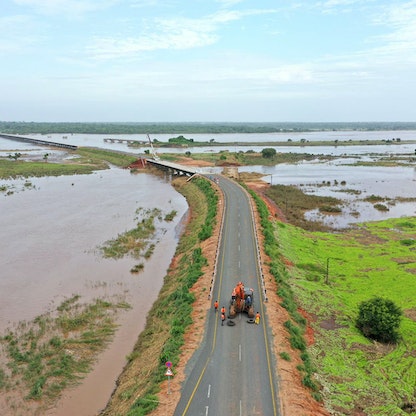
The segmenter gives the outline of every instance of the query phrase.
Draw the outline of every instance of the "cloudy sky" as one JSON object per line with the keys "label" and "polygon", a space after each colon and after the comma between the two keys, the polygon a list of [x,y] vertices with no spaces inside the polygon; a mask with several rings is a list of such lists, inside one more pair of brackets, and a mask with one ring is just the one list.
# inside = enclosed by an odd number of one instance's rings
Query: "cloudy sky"
{"label": "cloudy sky", "polygon": [[0,17],[0,121],[334,121],[416,121],[416,0],[81,0],[1,0]]}

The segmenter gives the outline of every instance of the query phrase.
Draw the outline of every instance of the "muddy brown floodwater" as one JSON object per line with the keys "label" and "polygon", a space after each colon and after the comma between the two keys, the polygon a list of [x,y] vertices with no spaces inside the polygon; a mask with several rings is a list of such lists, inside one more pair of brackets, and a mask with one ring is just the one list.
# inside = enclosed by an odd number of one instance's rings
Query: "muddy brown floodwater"
{"label": "muddy brown floodwater", "polygon": [[[85,302],[98,298],[115,296],[126,300],[133,308],[119,314],[119,328],[112,343],[100,356],[92,371],[78,387],[66,391],[56,407],[43,414],[50,416],[96,415],[105,406],[115,386],[115,382],[145,324],[146,316],[157,296],[175,250],[179,235],[178,228],[181,218],[187,213],[187,204],[184,198],[174,190],[168,182],[147,174],[132,175],[129,171],[117,168],[88,175],[36,178],[27,181],[0,181],[12,187],[14,193],[8,196],[0,195],[1,230],[0,249],[1,253],[0,276],[0,333],[15,328],[19,321],[29,321],[42,314],[55,309],[64,300],[76,294]],[[139,274],[131,274],[130,269],[139,262],[131,258],[116,260],[103,258],[98,247],[108,240],[134,227],[137,223],[135,211],[139,208],[159,208],[165,214],[174,210],[178,213],[171,223],[162,221],[158,224],[157,243],[152,257],[146,261],[144,271]],[[6,393],[0,396],[1,416],[15,416],[20,404]]]}

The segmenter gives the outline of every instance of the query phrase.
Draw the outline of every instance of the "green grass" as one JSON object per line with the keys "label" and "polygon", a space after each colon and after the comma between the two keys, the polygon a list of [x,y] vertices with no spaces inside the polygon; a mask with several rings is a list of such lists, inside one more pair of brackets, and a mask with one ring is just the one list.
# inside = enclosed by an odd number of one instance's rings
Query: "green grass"
{"label": "green grass", "polygon": [[282,210],[284,215],[290,223],[308,230],[317,231],[324,231],[330,229],[317,221],[309,221],[304,218],[304,212],[318,208],[320,211],[328,212],[340,212],[341,210],[338,205],[342,202],[340,200],[332,197],[326,197],[306,194],[301,190],[295,186],[279,185],[273,185],[266,190],[266,195],[276,203]]}
{"label": "green grass", "polygon": [[[415,310],[416,287],[414,283],[416,266],[416,255],[400,242],[414,239],[415,217],[363,224],[359,228],[339,234],[308,232],[288,224],[276,225],[281,255],[294,264],[289,270],[290,284],[299,305],[317,318],[314,324],[316,344],[308,349],[326,392],[325,397],[326,404],[333,408],[343,409],[346,414],[356,408],[363,408],[368,415],[395,415],[406,414],[401,409],[416,402],[414,387],[416,383],[416,365],[413,357],[416,350],[416,333]],[[397,345],[386,346],[370,342],[364,338],[355,326],[359,303],[374,296],[381,296],[390,299],[405,312],[399,331],[401,339]],[[330,330],[323,323],[332,318],[335,325]]]}
{"label": "green grass", "polygon": [[[274,166],[274,165],[282,163],[296,163],[305,160],[313,160],[318,158],[322,160],[330,160],[334,158],[332,155],[316,155],[305,153],[282,153],[278,152],[273,158],[264,158],[260,152],[247,151],[245,152],[240,151],[232,152],[225,151],[205,153],[199,153],[190,149],[189,157],[194,160],[199,160],[211,163],[215,165],[232,164],[249,166],[262,165]],[[161,156],[162,159],[174,162],[180,162],[184,155],[165,153]]]}
{"label": "green grass", "polygon": [[19,160],[12,160],[8,158],[0,158],[0,178],[4,179],[22,177],[31,177],[54,176],[82,174],[89,174],[96,170],[109,169],[109,164],[121,167],[127,166],[138,158],[134,156],[117,152],[91,148],[79,148],[75,151],[68,152],[80,157],[73,159],[61,163],[41,162]]}
{"label": "green grass", "polygon": [[154,244],[152,244],[152,239],[155,235],[156,229],[154,220],[161,219],[161,210],[156,208],[144,210],[140,208],[135,211],[137,215],[136,220],[138,220],[136,227],[119,235],[115,238],[104,243],[104,244],[101,248],[104,257],[109,258],[119,259],[127,255],[131,255],[134,259],[139,259],[142,257],[148,258],[152,255],[154,248]]}
{"label": "green grass", "polygon": [[76,153],[82,157],[83,161],[88,161],[88,163],[100,164],[103,161],[107,162],[113,165],[120,167],[125,167],[129,165],[137,159],[138,157],[127,154],[120,152],[116,152],[111,150],[107,150],[94,148],[81,147],[77,149]]}
{"label": "green grass", "polygon": [[64,175],[87,174],[91,173],[95,170],[99,169],[103,169],[107,167],[106,165],[86,165],[70,164],[56,163],[34,162],[28,162],[20,160],[14,161],[4,159],[0,159],[0,178],[4,179],[22,177],[59,176]]}

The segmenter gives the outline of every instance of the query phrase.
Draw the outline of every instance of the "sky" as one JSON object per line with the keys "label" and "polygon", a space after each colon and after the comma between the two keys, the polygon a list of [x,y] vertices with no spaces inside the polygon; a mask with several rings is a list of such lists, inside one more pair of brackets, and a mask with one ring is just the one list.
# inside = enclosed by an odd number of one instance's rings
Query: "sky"
{"label": "sky", "polygon": [[99,0],[0,0],[0,120],[36,122],[246,122],[416,121],[416,0]]}

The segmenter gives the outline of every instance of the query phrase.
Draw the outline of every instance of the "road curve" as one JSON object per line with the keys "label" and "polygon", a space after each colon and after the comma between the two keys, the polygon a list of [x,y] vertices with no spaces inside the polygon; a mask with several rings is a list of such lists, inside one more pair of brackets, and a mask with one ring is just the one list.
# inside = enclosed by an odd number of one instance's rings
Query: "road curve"
{"label": "road curve", "polygon": [[276,363],[272,353],[270,332],[265,315],[254,225],[250,203],[246,192],[240,186],[225,178],[218,177],[220,186],[224,194],[225,207],[222,237],[219,250],[217,272],[213,289],[212,304],[216,300],[228,310],[232,289],[240,280],[255,291],[254,302],[256,311],[260,312],[262,318],[259,325],[249,323],[247,314],[238,314],[234,326],[227,325],[221,326],[220,314],[210,311],[207,321],[206,332],[201,346],[194,354],[187,367],[187,379],[182,388],[181,397],[173,416],[227,416],[277,416],[281,415],[277,384]]}

